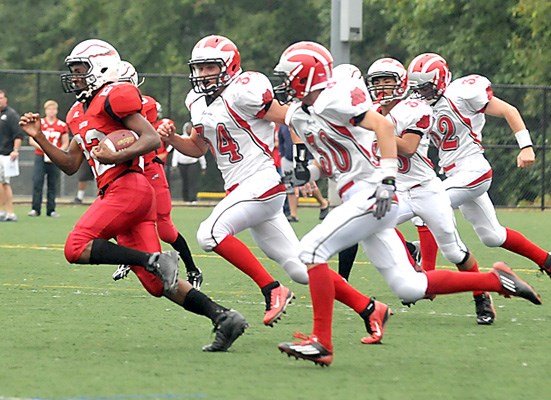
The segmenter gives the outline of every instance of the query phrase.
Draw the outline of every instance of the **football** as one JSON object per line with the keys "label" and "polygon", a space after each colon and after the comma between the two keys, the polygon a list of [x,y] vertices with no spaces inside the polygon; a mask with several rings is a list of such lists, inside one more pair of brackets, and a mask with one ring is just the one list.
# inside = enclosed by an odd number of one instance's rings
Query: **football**
{"label": "football", "polygon": [[106,135],[99,143],[104,143],[113,151],[121,151],[129,147],[135,143],[138,139],[138,135],[134,132],[130,130],[125,130],[123,129],[114,131]]}

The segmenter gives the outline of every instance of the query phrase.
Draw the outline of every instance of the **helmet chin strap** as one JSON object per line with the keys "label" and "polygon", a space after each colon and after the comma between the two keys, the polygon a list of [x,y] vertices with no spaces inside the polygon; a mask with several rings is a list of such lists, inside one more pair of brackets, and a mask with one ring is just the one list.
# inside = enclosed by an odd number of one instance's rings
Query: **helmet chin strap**
{"label": "helmet chin strap", "polygon": [[87,89],[89,90],[83,90],[79,92],[76,96],[77,100],[81,102],[84,102],[91,97],[93,93],[93,89],[91,88]]}

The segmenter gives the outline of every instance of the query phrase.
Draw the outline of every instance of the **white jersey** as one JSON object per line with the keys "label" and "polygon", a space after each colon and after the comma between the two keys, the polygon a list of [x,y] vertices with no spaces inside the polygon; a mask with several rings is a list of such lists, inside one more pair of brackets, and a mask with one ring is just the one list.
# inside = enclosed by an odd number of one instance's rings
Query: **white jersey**
{"label": "white jersey", "polygon": [[377,184],[382,178],[379,173],[379,163],[374,151],[374,134],[366,129],[354,126],[350,120],[366,112],[373,106],[370,97],[363,81],[359,80],[330,81],[327,88],[321,92],[314,105],[306,107],[299,102],[291,105],[286,115],[286,123],[291,126],[303,140],[325,173],[336,181],[338,192],[346,185],[358,181],[366,181]]}
{"label": "white jersey", "polygon": [[[428,150],[430,129],[433,123],[433,112],[431,107],[427,103],[413,99],[407,99],[397,103],[385,117],[392,121],[395,127],[395,132],[396,136],[401,137],[407,133],[413,133],[421,136],[421,140],[415,154],[410,158],[398,154],[399,165],[396,180],[397,191],[403,191],[408,190],[417,185],[428,182],[436,177],[433,164],[427,156]],[[375,105],[374,109],[380,113],[380,105]]]}
{"label": "white jersey", "polygon": [[225,183],[225,190],[230,189],[259,171],[271,168],[277,174],[272,156],[274,145],[274,123],[263,119],[266,109],[273,99],[273,91],[271,83],[265,75],[255,72],[244,72],[231,83],[224,90],[212,103],[208,104],[204,95],[191,91],[186,98],[186,105],[190,111],[192,124],[199,134],[207,141],[214,156]]}
{"label": "white jersey", "polygon": [[487,78],[477,75],[470,75],[455,80],[451,83],[443,95],[433,107],[435,118],[435,122],[432,129],[432,138],[439,151],[439,165],[445,172],[452,168],[459,159],[475,154],[480,154],[484,152],[481,133],[485,123],[484,109],[493,96],[493,92],[491,88],[491,83]]}

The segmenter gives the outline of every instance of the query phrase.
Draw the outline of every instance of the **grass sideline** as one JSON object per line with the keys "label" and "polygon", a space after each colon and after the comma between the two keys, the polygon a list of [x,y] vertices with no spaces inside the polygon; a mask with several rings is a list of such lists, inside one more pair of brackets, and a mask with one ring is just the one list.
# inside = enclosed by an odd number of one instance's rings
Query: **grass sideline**
{"label": "grass sideline", "polygon": [[[403,307],[361,254],[350,280],[360,290],[390,304],[395,313],[388,325],[383,345],[367,346],[358,342],[365,332],[362,321],[353,312],[339,304],[335,305],[335,361],[330,368],[322,369],[310,363],[287,358],[275,349],[278,342],[291,340],[295,329],[309,334],[311,327],[311,309],[307,287],[290,283],[279,267],[265,257],[253,244],[249,232],[238,236],[249,244],[277,279],[293,288],[297,297],[282,321],[272,329],[262,325],[263,299],[251,281],[216,255],[202,252],[196,243],[195,232],[199,224],[209,213],[209,208],[175,208],[173,214],[175,223],[188,240],[198,263],[205,273],[204,291],[224,305],[237,309],[245,315],[251,326],[226,354],[201,353],[201,346],[213,340],[209,320],[188,313],[168,301],[153,299],[145,293],[135,277],[116,283],[110,279],[114,267],[68,265],[63,256],[63,243],[68,232],[86,206],[61,206],[59,219],[25,217],[27,206],[18,206],[19,223],[0,223],[0,285],[2,333],[0,344],[0,400],[11,398],[58,399],[255,399],[458,399],[547,398],[551,388],[547,375],[551,350],[549,343],[550,327],[551,283],[548,277],[537,274],[531,262],[501,249],[489,249],[482,246],[462,217],[458,216],[458,225],[463,238],[478,258],[483,270],[488,270],[494,260],[506,261],[542,295],[544,303],[540,308],[525,301],[494,296],[498,315],[494,326],[477,326],[474,319],[474,305],[470,294],[438,297],[434,302],[422,301],[411,308]],[[543,247],[549,248],[551,213],[532,211],[499,211],[502,224],[520,231]],[[299,210],[300,223],[292,225],[300,237],[317,223],[318,209],[305,207]],[[416,237],[413,227],[406,223],[401,229],[408,238]],[[439,265],[448,269],[450,264],[440,257]]]}

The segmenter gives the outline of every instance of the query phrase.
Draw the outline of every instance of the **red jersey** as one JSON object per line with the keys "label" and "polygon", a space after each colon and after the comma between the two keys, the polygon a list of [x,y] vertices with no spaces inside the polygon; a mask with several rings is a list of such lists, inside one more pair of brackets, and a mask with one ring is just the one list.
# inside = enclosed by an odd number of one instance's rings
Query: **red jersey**
{"label": "red jersey", "polygon": [[149,96],[142,96],[142,109],[141,114],[153,125],[157,121],[158,117],[156,101],[153,97]]}
{"label": "red jersey", "polygon": [[67,117],[67,123],[81,149],[95,176],[98,188],[104,187],[129,170],[142,172],[143,158],[139,157],[133,160],[120,164],[103,164],[92,158],[90,153],[93,147],[97,146],[100,140],[113,131],[121,129],[127,129],[122,122],[122,118],[136,113],[140,113],[142,109],[142,99],[140,91],[130,83],[121,82],[105,85],[93,98],[85,110],[83,102],[76,102],[69,111]]}
{"label": "red jersey", "polygon": [[[156,128],[155,124],[158,118],[157,108],[156,101],[153,97],[149,96],[142,96],[142,107],[141,114]],[[157,149],[143,156],[145,164],[147,165],[152,162],[152,161],[157,155]]]}
{"label": "red jersey", "polygon": [[[46,118],[41,118],[41,129],[43,133],[50,142],[55,146],[59,148],[61,147],[62,139],[63,135],[68,135],[68,128],[67,124],[60,119],[56,118],[51,124],[47,122]],[[35,154],[40,155],[44,155],[44,152],[40,149],[35,149]]]}

